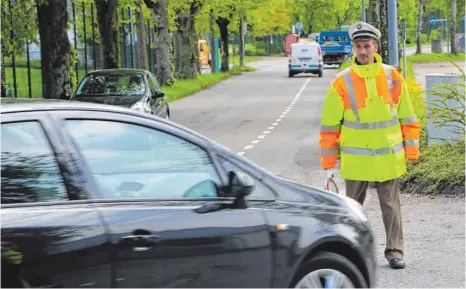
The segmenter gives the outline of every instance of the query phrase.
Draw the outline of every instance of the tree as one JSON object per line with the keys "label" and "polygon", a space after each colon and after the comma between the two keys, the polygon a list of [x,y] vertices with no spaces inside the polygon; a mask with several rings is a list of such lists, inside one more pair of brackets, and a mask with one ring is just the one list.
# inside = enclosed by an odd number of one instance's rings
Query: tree
{"label": "tree", "polygon": [[59,0],[48,0],[46,1],[40,1],[37,5],[39,32],[41,44],[41,60],[42,66],[43,94],[45,98],[58,98],[69,99],[71,92],[71,82],[70,69],[72,66],[71,47],[67,33],[68,16],[67,9],[67,1]]}
{"label": "tree", "polygon": [[382,62],[388,64],[389,62],[389,58],[388,31],[388,5],[387,0],[380,0],[380,6],[379,4],[380,14],[380,26],[379,30],[380,30],[382,36],[380,42],[380,54],[382,58]]}
{"label": "tree", "polygon": [[95,0],[97,10],[97,14],[99,26],[99,30],[102,44],[103,64],[103,68],[118,68],[120,64],[119,31],[117,16],[118,0],[108,0],[104,1],[100,0]]}
{"label": "tree", "polygon": [[174,22],[175,26],[174,33],[174,47],[175,69],[175,78],[186,79],[195,78],[200,72],[200,68],[197,44],[198,38],[195,23],[195,17],[199,12],[203,5],[203,1],[199,0],[182,0],[175,2],[169,2],[169,7],[171,4],[171,8],[175,17]]}
{"label": "tree", "polygon": [[168,0],[159,0],[155,2],[152,0],[144,0],[148,8],[152,10],[155,20],[156,26],[155,47],[156,51],[155,55],[156,59],[156,78],[160,85],[170,85],[174,82],[170,49],[171,38],[169,31],[169,24],[170,26],[168,15],[169,4]]}
{"label": "tree", "polygon": [[145,23],[143,15],[143,2],[142,4],[139,0],[136,4],[137,8],[136,13],[136,24],[138,44],[138,59],[139,67],[142,69],[148,70],[149,68],[148,62],[149,62],[148,58],[147,49],[146,35]]}
{"label": "tree", "polygon": [[416,38],[416,54],[421,54],[422,52],[421,32],[422,28],[423,10],[424,9],[423,4],[423,0],[419,0],[418,19],[417,23]]}
{"label": "tree", "polygon": [[450,53],[457,54],[456,41],[456,21],[457,5],[456,0],[452,0],[452,10],[450,30],[451,51],[452,52]]}

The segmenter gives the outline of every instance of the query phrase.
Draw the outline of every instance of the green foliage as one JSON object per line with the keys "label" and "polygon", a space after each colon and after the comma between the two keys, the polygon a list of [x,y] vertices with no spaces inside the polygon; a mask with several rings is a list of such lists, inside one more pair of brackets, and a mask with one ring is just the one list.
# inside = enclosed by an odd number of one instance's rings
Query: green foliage
{"label": "green foliage", "polygon": [[32,0],[17,0],[15,4],[9,7],[9,0],[1,0],[1,45],[2,55],[10,55],[12,51],[16,52],[18,57],[24,54],[24,49],[26,42],[38,44],[38,25],[37,16],[36,1]]}
{"label": "green foliage", "polygon": [[252,67],[243,66],[232,69],[228,72],[206,74],[198,75],[195,79],[179,80],[175,81],[172,86],[165,86],[162,88],[166,95],[169,101],[174,101],[181,98],[188,96],[215,85],[222,81],[227,79],[231,76],[241,74],[241,72],[254,71]]}
{"label": "green foliage", "polygon": [[458,191],[464,193],[465,179],[465,171],[464,167],[465,161],[465,141],[461,141],[454,143],[435,144],[421,150],[420,154],[420,158],[417,162],[408,163],[408,172],[401,179],[401,187],[403,191],[411,193],[417,193],[430,194],[443,193],[447,191],[451,191],[456,187]]}

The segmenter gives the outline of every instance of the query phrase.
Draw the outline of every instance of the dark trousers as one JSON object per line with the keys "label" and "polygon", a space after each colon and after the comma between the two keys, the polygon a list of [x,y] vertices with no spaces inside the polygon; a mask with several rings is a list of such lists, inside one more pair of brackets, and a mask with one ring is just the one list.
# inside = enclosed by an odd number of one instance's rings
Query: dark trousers
{"label": "dark trousers", "polygon": [[[375,182],[383,218],[386,235],[386,242],[385,257],[389,260],[396,258],[402,258],[404,247],[400,200],[399,179],[382,182]],[[370,182],[363,181],[345,180],[346,191],[346,195],[362,204],[365,199],[369,183]]]}

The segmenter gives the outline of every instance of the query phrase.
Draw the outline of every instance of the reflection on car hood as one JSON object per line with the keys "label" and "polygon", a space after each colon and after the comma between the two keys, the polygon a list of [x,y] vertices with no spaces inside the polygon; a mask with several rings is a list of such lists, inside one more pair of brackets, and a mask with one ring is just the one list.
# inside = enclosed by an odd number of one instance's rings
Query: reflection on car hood
{"label": "reflection on car hood", "polygon": [[71,100],[85,102],[89,102],[103,104],[114,105],[126,107],[130,107],[134,104],[142,99],[142,96],[130,96],[110,95],[83,95],[79,96],[76,96]]}

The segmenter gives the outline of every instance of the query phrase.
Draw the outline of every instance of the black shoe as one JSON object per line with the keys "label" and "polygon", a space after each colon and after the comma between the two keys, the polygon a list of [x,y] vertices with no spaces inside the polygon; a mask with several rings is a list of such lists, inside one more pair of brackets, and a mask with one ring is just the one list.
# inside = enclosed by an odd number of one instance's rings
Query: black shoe
{"label": "black shoe", "polygon": [[389,261],[389,264],[392,269],[404,269],[406,266],[405,262],[401,259],[400,258],[396,258]]}

